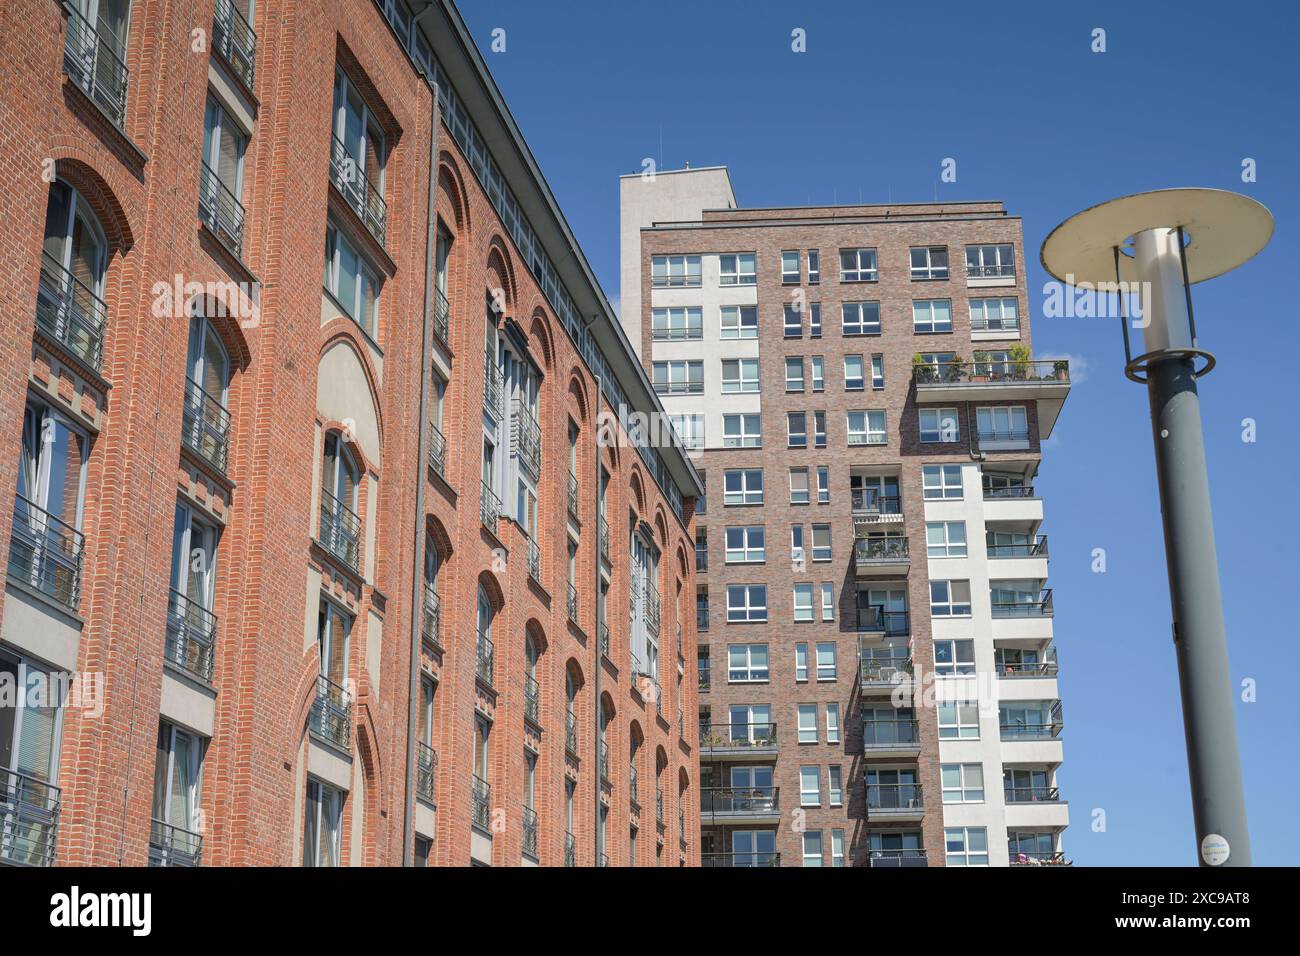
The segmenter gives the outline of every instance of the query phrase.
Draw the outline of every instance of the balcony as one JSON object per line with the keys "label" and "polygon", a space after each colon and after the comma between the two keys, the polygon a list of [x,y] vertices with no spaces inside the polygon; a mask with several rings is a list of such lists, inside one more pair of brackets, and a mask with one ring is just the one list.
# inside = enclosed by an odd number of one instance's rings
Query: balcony
{"label": "balcony", "polygon": [[536,812],[532,808],[525,806],[522,813],[523,841],[522,852],[531,859],[538,860],[538,818]]}
{"label": "balcony", "polygon": [[255,68],[256,36],[246,19],[230,0],[216,0],[212,36],[212,46],[222,57],[249,90],[253,87]]}
{"label": "balcony", "polygon": [[927,867],[927,855],[925,849],[899,849],[897,850],[871,850],[869,854],[868,865],[873,868]]}
{"label": "balcony", "polygon": [[217,632],[217,618],[209,610],[175,590],[170,590],[164,654],[166,661],[188,672],[206,683],[211,683],[214,671],[215,647]]}
{"label": "balcony", "polygon": [[567,498],[567,507],[569,515],[576,519],[579,518],[579,484],[576,476],[571,470],[568,475]]}
{"label": "balcony", "polygon": [[0,862],[13,865],[50,866],[54,863],[61,802],[60,788],[37,778],[0,767]]}
{"label": "balcony", "polygon": [[653,584],[647,581],[645,585],[645,624],[648,631],[657,638],[660,632],[661,616],[661,606],[659,593]]}
{"label": "balcony", "polygon": [[540,547],[534,539],[530,537],[527,540],[527,572],[530,579],[539,584],[541,583],[541,556]]}
{"label": "balcony", "polygon": [[124,129],[129,74],[125,64],[125,53],[117,37],[101,32],[70,4],[64,4],[68,25],[64,54],[64,71],[82,91],[109,119],[119,129]]}
{"label": "balcony", "polygon": [[96,374],[101,371],[104,331],[107,315],[107,306],[93,291],[46,253],[42,253],[36,309],[36,328],[44,335]]}
{"label": "balcony", "polygon": [[483,403],[485,411],[493,418],[499,422],[504,416],[504,388],[502,372],[497,363],[495,355],[487,350],[485,354]]}
{"label": "balcony", "polygon": [[1006,786],[1003,791],[1005,802],[1009,804],[1043,803],[1043,802],[1056,803],[1060,801],[1059,788],[1042,786],[1034,787],[1012,787]]}
{"label": "balcony", "polygon": [[332,142],[330,181],[381,247],[385,247],[387,210],[380,188],[370,180],[365,170],[364,162],[352,156],[339,138],[334,135]]}
{"label": "balcony", "polygon": [[326,490],[322,488],[320,511],[320,542],[326,550],[355,571],[359,571],[361,524],[360,518],[348,507]]}
{"label": "balcony", "polygon": [[1019,558],[1044,558],[1048,557],[1047,537],[1042,535],[1033,536],[1032,542],[1017,544],[987,545],[987,554],[990,559]]}
{"label": "balcony", "polygon": [[851,505],[856,535],[864,536],[870,530],[883,525],[902,524],[903,519],[900,496],[883,496],[866,489],[852,489],[851,494]]}
{"label": "balcony", "polygon": [[578,734],[577,715],[571,710],[566,712],[565,743],[566,754],[575,758],[578,758]]}
{"label": "balcony", "polygon": [[571,868],[576,866],[576,839],[573,833],[566,831],[565,835],[564,852],[564,866]]}
{"label": "balcony", "polygon": [[231,418],[225,407],[193,380],[187,378],[182,417],[182,441],[185,448],[223,475],[227,472]]}
{"label": "balcony", "polygon": [[433,586],[426,583],[424,589],[422,635],[424,640],[439,648],[443,648],[440,631],[440,598]]}
{"label": "balcony", "polygon": [[781,865],[781,856],[779,852],[740,853],[724,852],[706,853],[701,855],[701,866],[708,868],[754,868],[777,867]]}
{"label": "balcony", "polygon": [[433,332],[444,345],[450,345],[450,307],[448,299],[444,291],[440,288],[435,287],[435,293],[433,315]]}
{"label": "balcony", "polygon": [[768,821],[779,822],[781,815],[778,787],[758,787],[754,788],[705,788],[701,790],[701,815],[714,825],[724,825],[732,821],[748,823]]}
{"label": "balcony", "polygon": [[1042,660],[1030,661],[1007,659],[999,652],[995,657],[995,669],[998,677],[1011,679],[1022,678],[1053,678],[1058,676],[1059,668],[1057,654],[1054,647],[1050,647],[1045,652]]}
{"label": "balcony", "polygon": [[920,820],[925,814],[922,790],[920,784],[868,784],[866,788],[866,798],[867,816],[871,822],[902,820]]}
{"label": "balcony", "polygon": [[352,719],[352,707],[347,690],[320,674],[317,683],[317,692],[309,716],[309,729],[314,736],[345,751],[350,750],[350,738]]}
{"label": "balcony", "polygon": [[472,776],[472,826],[490,835],[490,786],[487,782],[476,775]]}
{"label": "balcony", "polygon": [[1019,851],[1014,849],[1009,851],[1009,865],[1014,866],[1069,866],[1073,864],[1066,859],[1063,851]]}
{"label": "balcony", "polygon": [[610,538],[610,529],[607,521],[602,514],[599,519],[599,530],[598,534],[599,548],[599,552],[602,559],[609,563],[611,559]]}
{"label": "balcony", "polygon": [[529,405],[517,398],[512,402],[512,440],[514,453],[527,467],[531,475],[535,478],[540,477],[541,453],[542,443],[540,427]]}
{"label": "balcony", "polygon": [[1009,360],[1003,361],[990,361],[913,364],[913,377],[917,405],[988,401],[1033,400],[1038,404],[1039,434],[1044,438],[1049,436],[1070,389],[1069,368],[1067,360]]}
{"label": "balcony", "polygon": [[242,243],[245,225],[245,211],[239,198],[206,162],[200,161],[199,192],[199,218],[207,228],[237,259],[242,257]]}
{"label": "balcony", "polygon": [[152,819],[148,851],[148,866],[153,867],[197,867],[201,865],[203,836],[199,834],[175,825],[169,824],[157,819]]}
{"label": "balcony", "polygon": [[447,479],[446,467],[447,445],[445,436],[435,424],[429,423],[429,439],[428,462],[429,466],[437,475],[445,480]]}
{"label": "balcony", "polygon": [[859,657],[859,688],[862,695],[887,696],[899,688],[911,688],[914,678],[914,665],[910,650],[906,647],[862,648]]}
{"label": "balcony", "polygon": [[907,573],[910,568],[909,540],[903,536],[889,536],[885,537],[857,537],[854,543],[854,559],[856,574],[860,577],[883,576],[895,576]]}
{"label": "balcony", "polygon": [[8,568],[8,577],[43,594],[67,609],[76,612],[79,602],[85,537],[71,526],[19,495],[15,499]]}
{"label": "balcony", "polygon": [[489,687],[493,687],[494,667],[494,644],[486,632],[479,630],[476,646],[476,678]]}
{"label": "balcony", "polygon": [[884,606],[872,605],[857,608],[857,627],[859,631],[895,636],[906,636],[910,631],[909,611],[886,610]]}
{"label": "balcony", "polygon": [[525,719],[536,727],[540,728],[540,686],[537,680],[530,676],[525,676],[525,685],[524,712]]}
{"label": "balcony", "polygon": [[480,516],[482,525],[493,535],[497,535],[497,525],[501,512],[502,507],[501,502],[492,488],[485,481],[481,486]]}
{"label": "balcony", "polygon": [[1054,701],[1045,715],[1036,720],[1008,720],[1004,712],[1000,724],[1000,736],[1002,741],[1049,741],[1058,738],[1063,729],[1063,714],[1060,701]]}
{"label": "balcony", "polygon": [[700,724],[700,746],[702,754],[718,759],[762,759],[777,755],[777,726],[774,722],[762,723],[722,723],[715,725],[705,722]]}
{"label": "balcony", "polygon": [[578,589],[571,583],[567,587],[567,600],[566,602],[568,621],[576,626],[579,626],[579,610],[580,610]]}
{"label": "balcony", "polygon": [[417,797],[436,807],[436,775],[438,764],[438,752],[424,742],[417,742],[417,765],[416,788]]}
{"label": "balcony", "polygon": [[911,756],[920,753],[919,727],[916,719],[868,719],[863,721],[863,755],[870,758]]}
{"label": "balcony", "polygon": [[1050,617],[1054,615],[1052,596],[1052,589],[1044,588],[1037,598],[1030,596],[1023,600],[996,602],[991,602],[991,614],[993,618],[1029,618]]}

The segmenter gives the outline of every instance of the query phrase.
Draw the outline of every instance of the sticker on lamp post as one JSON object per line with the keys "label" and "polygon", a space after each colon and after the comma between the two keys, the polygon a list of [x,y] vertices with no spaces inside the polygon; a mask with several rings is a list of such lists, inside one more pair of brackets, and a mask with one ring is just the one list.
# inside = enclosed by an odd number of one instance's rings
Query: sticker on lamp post
{"label": "sticker on lamp post", "polygon": [[1201,855],[1204,862],[1210,866],[1220,866],[1228,860],[1230,855],[1230,847],[1228,841],[1221,835],[1212,833],[1205,836],[1201,842]]}

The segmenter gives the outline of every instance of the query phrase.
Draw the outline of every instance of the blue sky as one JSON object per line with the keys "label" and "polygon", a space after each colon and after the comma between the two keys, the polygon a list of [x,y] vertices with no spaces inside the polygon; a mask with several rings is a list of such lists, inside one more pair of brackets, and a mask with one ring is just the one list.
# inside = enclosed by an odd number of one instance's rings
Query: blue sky
{"label": "blue sky", "polygon": [[[1200,383],[1233,679],[1257,681],[1257,702],[1236,705],[1255,863],[1294,864],[1300,844],[1292,816],[1300,783],[1299,712],[1288,683],[1300,676],[1295,605],[1300,524],[1291,501],[1297,487],[1296,382],[1300,359],[1293,288],[1297,259],[1297,110],[1300,76],[1292,43],[1300,23],[1296,4],[1056,3],[949,4],[663,0],[655,4],[567,0],[562,7],[523,0],[464,0],[460,8],[611,301],[618,292],[618,178],[652,156],[660,168],[727,164],[741,206],[837,202],[1001,199],[1023,219],[1037,354],[1072,357],[1076,383],[1046,454],[1037,484],[1045,497],[1064,705],[1066,758],[1059,781],[1072,810],[1066,853],[1081,865],[1193,865],[1195,853],[1146,391],[1124,379],[1122,342],[1115,321],[1044,317],[1039,246],[1052,226],[1078,210],[1115,196],[1173,185],[1240,190],[1269,206],[1278,224],[1263,254],[1232,274],[1195,287],[1200,344],[1217,354],[1219,367]],[[957,159],[957,183],[938,181],[943,158]],[[791,53],[791,29],[807,31],[807,53]],[[1106,548],[1107,573],[1091,573],[1091,552]],[[1090,52],[1093,28],[1106,29],[1106,53]],[[506,30],[506,52],[486,52],[497,27]],[[1257,162],[1257,183],[1240,181],[1245,157]],[[1246,417],[1258,423],[1255,443],[1241,441]],[[1105,832],[1092,829],[1095,809],[1105,811]]]}

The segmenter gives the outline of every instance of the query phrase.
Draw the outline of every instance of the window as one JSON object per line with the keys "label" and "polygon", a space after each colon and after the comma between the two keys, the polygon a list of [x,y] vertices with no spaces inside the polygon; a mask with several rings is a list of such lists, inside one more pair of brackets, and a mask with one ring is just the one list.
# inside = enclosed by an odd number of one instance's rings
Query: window
{"label": "window", "polygon": [[804,372],[804,363],[802,357],[786,357],[785,362],[786,392],[803,392],[805,387]]}
{"label": "window", "polygon": [[963,498],[963,490],[961,465],[925,465],[923,469],[923,484],[924,498],[928,500],[959,500]]}
{"label": "window", "polygon": [[309,777],[307,788],[307,802],[304,824],[302,865],[306,867],[329,867],[340,866],[339,845],[341,814],[344,796],[343,792]]}
{"label": "window", "polygon": [[677,255],[675,256],[652,256],[652,287],[657,288],[677,287],[682,288],[701,286],[701,257],[697,255]]}
{"label": "window", "polygon": [[820,303],[809,303],[809,332],[810,338],[820,338],[822,334],[822,328],[820,307]]}
{"label": "window", "polygon": [[707,527],[697,527],[695,541],[696,567],[697,571],[707,571],[708,567]]}
{"label": "window", "polygon": [[840,249],[840,282],[875,282],[878,278],[877,257],[875,248]]}
{"label": "window", "polygon": [[750,359],[725,359],[721,360],[722,382],[722,393],[755,393],[759,391],[758,358]]}
{"label": "window", "polygon": [[214,606],[216,527],[200,518],[192,508],[178,502],[175,508],[168,622],[165,655],[167,659],[209,681],[212,675],[216,620],[211,614]]}
{"label": "window", "polygon": [[934,640],[935,672],[937,676],[950,676],[971,675],[976,673],[974,641],[969,639]]}
{"label": "window", "polygon": [[819,251],[816,249],[810,249],[807,254],[808,260],[808,283],[812,286],[820,283],[820,270]]}
{"label": "window", "polygon": [[831,832],[831,850],[832,868],[843,868],[845,864],[844,839],[844,831],[841,829],[833,829]]}
{"label": "window", "polygon": [[798,250],[788,250],[781,253],[781,278],[783,284],[798,284],[800,280],[800,254]]}
{"label": "window", "polygon": [[705,445],[705,416],[701,414],[675,414],[669,416],[675,431],[685,450],[702,450]]}
{"label": "window", "polygon": [[807,448],[807,433],[806,412],[788,412],[787,418],[788,446],[792,448]]}
{"label": "window", "polygon": [[967,272],[969,278],[1010,277],[1015,276],[1015,265],[1013,247],[1009,244],[998,244],[994,245],[967,245],[966,250]]}
{"label": "window", "polygon": [[[703,515],[707,513],[707,473],[705,469],[698,469],[702,493],[695,498],[694,511],[695,515]],[[602,485],[600,507],[603,515],[605,503],[605,492],[609,480],[608,475],[602,467],[601,481]]]}
{"label": "window", "polygon": [[653,384],[656,392],[660,394],[702,394],[704,390],[703,373],[703,361],[655,361],[652,365]]}
{"label": "window", "polygon": [[8,574],[71,608],[78,607],[80,595],[80,530],[83,513],[85,465],[88,441],[66,418],[47,405],[32,401],[25,407]]}
{"label": "window", "polygon": [[971,701],[936,702],[938,717],[939,739],[979,739],[978,703]]}
{"label": "window", "polygon": [[885,445],[887,441],[884,410],[861,410],[847,412],[848,445]]}
{"label": "window", "polygon": [[977,408],[977,424],[980,441],[1027,441],[1029,436],[1028,431],[1026,411],[1022,405],[1010,407],[985,407]]}
{"label": "window", "polygon": [[927,548],[927,556],[932,558],[955,557],[967,557],[966,527],[964,521],[948,521],[946,522],[926,522]]}
{"label": "window", "polygon": [[823,621],[834,621],[834,583],[826,582],[821,584],[821,608]]}
{"label": "window", "polygon": [[776,860],[775,830],[733,830],[731,839],[732,857],[732,865],[736,867],[766,867],[774,865]]}
{"label": "window", "polygon": [[[818,466],[816,471],[817,479],[817,499],[819,504],[828,504],[830,500],[829,477],[829,466]],[[817,413],[819,417],[819,426],[817,437],[817,447],[825,447],[825,438],[824,417],[821,413]]]}
{"label": "window", "polygon": [[1013,297],[1004,298],[976,299],[970,300],[970,318],[972,331],[1018,331],[1018,312],[1017,299]]}
{"label": "window", "polygon": [[842,304],[842,332],[843,336],[881,335],[880,306],[879,302],[847,302]]}
{"label": "window", "polygon": [[724,504],[728,506],[747,505],[762,505],[764,490],[762,469],[739,469],[724,471]]}
{"label": "window", "polygon": [[[823,867],[822,837],[821,831],[815,831],[809,830],[802,833],[802,866],[807,867]],[[815,802],[809,805],[816,805]]]}
{"label": "window", "polygon": [[733,644],[728,646],[728,681],[734,683],[757,682],[765,682],[769,680],[769,669],[768,646],[764,644]]}
{"label": "window", "polygon": [[323,283],[326,290],[342,308],[362,329],[371,339],[376,337],[380,284],[377,272],[371,268],[344,233],[332,222],[327,224]]}
{"label": "window", "polygon": [[837,645],[833,642],[824,642],[816,644],[817,681],[824,682],[836,680],[837,676]]}
{"label": "window", "polygon": [[727,623],[750,623],[767,621],[767,585],[727,585]]}
{"label": "window", "polygon": [[155,764],[149,862],[167,865],[178,863],[196,865],[201,844],[199,834],[200,822],[201,764],[204,746],[203,739],[163,721],[159,726]]}
{"label": "window", "polygon": [[872,377],[871,386],[873,390],[883,390],[885,386],[884,377],[884,359],[883,355],[877,354],[873,354],[871,358],[871,375]]}
{"label": "window", "polygon": [[827,703],[825,720],[826,724],[826,742],[830,744],[836,744],[840,742],[840,705],[837,703]]}
{"label": "window", "polygon": [[757,563],[765,561],[765,540],[764,527],[760,526],[731,527],[725,528],[726,563]]}
{"label": "window", "polygon": [[844,386],[846,390],[862,390],[864,386],[864,375],[863,356],[859,355],[844,355]]}
{"label": "window", "polygon": [[669,308],[653,308],[652,313],[652,338],[656,341],[687,340],[698,340],[702,338],[702,309],[698,307],[673,307]]}
{"label": "window", "polygon": [[949,278],[948,252],[946,247],[911,247],[910,252],[910,276],[912,280],[930,280],[945,279]]}
{"label": "window", "polygon": [[820,777],[820,768],[816,766],[800,766],[800,806],[807,807],[815,807],[820,806],[821,800]]}
{"label": "window", "polygon": [[725,447],[761,447],[761,415],[755,414],[727,414],[723,416],[724,431],[723,442]]}
{"label": "window", "polygon": [[790,504],[810,504],[809,489],[809,476],[807,468],[791,468],[789,472],[790,490]]}
{"label": "window", "polygon": [[943,764],[941,768],[942,790],[942,802],[946,804],[953,803],[984,803],[984,789],[982,764],[976,763],[967,764]]}
{"label": "window", "polygon": [[832,559],[831,524],[812,524],[812,556],[814,561],[828,561]]}
{"label": "window", "polygon": [[756,253],[742,253],[740,254],[726,254],[719,256],[719,267],[720,271],[719,284],[723,286],[756,285]]}
{"label": "window", "polygon": [[799,704],[797,710],[798,743],[818,743],[817,718],[817,704]]}
{"label": "window", "polygon": [[[334,137],[350,162],[348,168],[351,185],[343,190],[349,201],[366,203],[366,188],[372,186],[382,193],[386,151],[385,137],[373,113],[362,98],[355,85],[341,70],[336,70],[334,90]],[[363,181],[356,173],[364,174]]]}
{"label": "window", "polygon": [[423,868],[428,866],[432,848],[432,840],[417,836],[414,842],[414,866]]}
{"label": "window", "polygon": [[796,682],[806,682],[808,679],[808,644],[800,642],[795,645],[795,676]]}
{"label": "window", "polygon": [[951,304],[948,299],[936,299],[934,300],[918,300],[913,302],[913,324],[914,332],[923,334],[938,333],[947,333],[952,331]]}
{"label": "window", "polygon": [[724,340],[757,339],[757,309],[753,306],[725,306],[720,309],[720,338]]}
{"label": "window", "polygon": [[918,410],[918,418],[920,438],[921,443],[954,443],[960,440],[957,408],[923,408]]}
{"label": "window", "polygon": [[945,862],[947,866],[987,866],[989,862],[986,828],[981,827],[945,828],[945,845],[946,853]]}
{"label": "window", "polygon": [[968,616],[971,612],[969,580],[937,580],[930,583],[931,603],[931,613],[933,617]]}
{"label": "window", "polygon": [[783,308],[783,333],[785,338],[790,339],[802,338],[802,313],[798,305],[786,304]]}
{"label": "window", "polygon": [[824,390],[824,360],[823,356],[818,355],[811,357],[810,361],[811,365],[811,381],[812,391],[819,392]]}
{"label": "window", "polygon": [[[820,410],[814,412],[814,428],[815,448],[827,448],[826,413]],[[827,487],[827,497],[823,500],[828,500],[828,481],[822,481],[825,468],[819,468],[819,489]]]}
{"label": "window", "polygon": [[805,559],[804,546],[804,530],[802,524],[797,524],[792,526],[791,531],[791,559],[800,566],[798,570],[801,570]]}
{"label": "window", "polygon": [[811,622],[813,618],[813,592],[811,584],[800,583],[793,586],[794,622]]}
{"label": "window", "polygon": [[243,231],[242,187],[243,165],[247,136],[215,100],[209,98],[206,105],[203,147],[200,176],[200,218],[212,232],[239,253]]}
{"label": "window", "polygon": [[330,431],[325,437],[322,460],[322,489],[320,515],[319,540],[332,553],[355,567],[358,563],[361,536],[357,502],[361,473],[352,453],[344,444],[338,431]]}
{"label": "window", "polygon": [[832,765],[827,767],[828,773],[828,805],[832,807],[838,807],[843,805],[842,769],[840,765]]}

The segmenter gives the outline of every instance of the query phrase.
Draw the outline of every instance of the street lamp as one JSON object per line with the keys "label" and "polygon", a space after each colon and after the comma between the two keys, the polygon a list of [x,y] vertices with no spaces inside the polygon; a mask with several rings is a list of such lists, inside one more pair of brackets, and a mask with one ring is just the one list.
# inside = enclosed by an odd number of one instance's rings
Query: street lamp
{"label": "street lamp", "polygon": [[[1119,292],[1128,378],[1148,387],[1165,544],[1198,855],[1202,865],[1250,866],[1251,858],[1234,718],[1234,689],[1230,678],[1196,379],[1214,368],[1214,355],[1198,347],[1190,292],[1192,284],[1224,274],[1249,260],[1267,244],[1273,231],[1273,217],[1263,205],[1243,195],[1214,189],[1187,188],[1153,191],[1115,199],[1084,210],[1055,227],[1044,242],[1039,256],[1046,271],[1068,285]],[[1132,290],[1141,293],[1143,353],[1132,356],[1124,304]]]}

